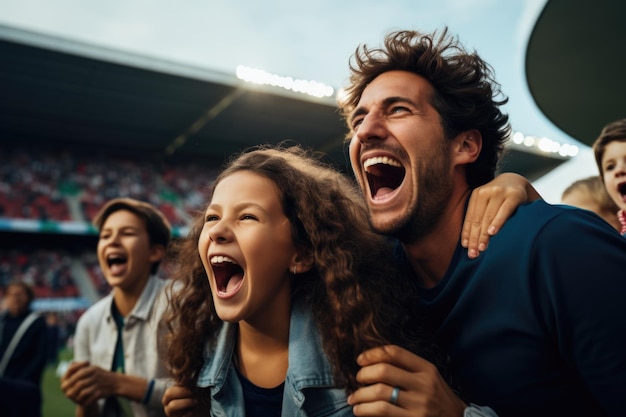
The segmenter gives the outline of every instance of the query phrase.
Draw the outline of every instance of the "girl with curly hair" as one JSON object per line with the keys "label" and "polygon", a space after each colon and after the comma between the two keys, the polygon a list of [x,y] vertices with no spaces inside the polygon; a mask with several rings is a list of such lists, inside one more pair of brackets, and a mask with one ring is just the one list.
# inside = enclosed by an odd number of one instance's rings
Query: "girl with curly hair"
{"label": "girl with curly hair", "polygon": [[412,310],[417,290],[394,269],[388,241],[371,231],[360,192],[344,175],[325,165],[301,147],[284,149],[259,148],[236,157],[217,178],[208,209],[197,220],[177,251],[180,267],[174,283],[179,287],[171,298],[169,364],[177,384],[165,394],[163,401],[168,416],[184,415],[189,411],[210,408],[213,415],[314,415],[352,416],[345,394],[356,389],[357,356],[369,348],[391,343],[400,344],[436,363],[441,363],[435,350],[420,333],[421,324],[414,321],[420,314]]}

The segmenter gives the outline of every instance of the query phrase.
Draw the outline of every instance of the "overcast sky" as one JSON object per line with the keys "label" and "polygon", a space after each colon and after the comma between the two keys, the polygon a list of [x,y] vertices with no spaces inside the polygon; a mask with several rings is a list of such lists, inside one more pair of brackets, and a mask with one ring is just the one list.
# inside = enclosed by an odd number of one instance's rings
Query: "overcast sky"
{"label": "overcast sky", "polygon": [[561,142],[576,142],[551,123],[536,107],[527,88],[524,70],[524,58],[527,41],[533,26],[546,0],[399,0],[392,2],[365,0],[318,0],[306,2],[295,0],[105,0],[0,0],[0,23],[173,61],[230,73],[240,64],[261,69],[279,75],[318,81],[338,88],[344,85],[348,75],[348,59],[358,44],[379,45],[385,33],[398,29],[415,29],[429,31],[447,26],[470,49],[474,49],[493,66],[504,93],[511,100],[505,109],[510,115],[513,130],[534,136],[545,136]]}

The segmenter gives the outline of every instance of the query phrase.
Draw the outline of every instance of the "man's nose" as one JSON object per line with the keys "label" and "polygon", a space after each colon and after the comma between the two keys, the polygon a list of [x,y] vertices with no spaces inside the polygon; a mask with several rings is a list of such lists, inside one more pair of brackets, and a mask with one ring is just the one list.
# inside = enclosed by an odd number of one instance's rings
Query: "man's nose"
{"label": "man's nose", "polygon": [[364,116],[355,131],[355,135],[362,143],[374,140],[383,140],[387,137],[388,133],[384,117],[377,112],[371,112]]}

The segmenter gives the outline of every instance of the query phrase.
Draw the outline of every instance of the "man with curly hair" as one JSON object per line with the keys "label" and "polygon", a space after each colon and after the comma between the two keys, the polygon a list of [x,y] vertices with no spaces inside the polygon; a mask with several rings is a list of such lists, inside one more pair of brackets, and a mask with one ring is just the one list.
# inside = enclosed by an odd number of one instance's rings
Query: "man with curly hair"
{"label": "man with curly hair", "polygon": [[626,287],[623,271],[626,260],[626,242],[606,223],[590,212],[563,206],[552,206],[541,200],[522,205],[490,241],[489,250],[472,260],[458,240],[471,191],[492,179],[510,129],[507,117],[499,107],[506,103],[490,66],[474,52],[469,52],[447,29],[428,34],[404,30],[387,35],[383,48],[358,47],[352,62],[350,84],[340,105],[349,127],[351,165],[365,198],[372,226],[380,233],[397,239],[397,259],[409,268],[408,278],[421,288],[421,301],[435,341],[450,355],[451,382],[454,392],[430,363],[398,346],[369,350],[360,355],[358,380],[363,386],[349,397],[355,415],[416,415],[462,416],[490,412],[467,404],[486,404],[502,416],[618,416],[626,410],[626,313],[622,302]]}

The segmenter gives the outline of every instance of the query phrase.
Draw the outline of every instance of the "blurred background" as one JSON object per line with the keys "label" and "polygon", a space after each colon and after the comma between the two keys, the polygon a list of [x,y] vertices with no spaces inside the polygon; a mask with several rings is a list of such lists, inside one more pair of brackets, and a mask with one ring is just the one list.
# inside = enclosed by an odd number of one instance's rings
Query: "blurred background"
{"label": "blurred background", "polygon": [[598,173],[589,147],[606,123],[626,116],[626,84],[618,77],[625,66],[626,31],[618,19],[626,14],[626,1],[602,0],[589,5],[581,0],[444,0],[440,1],[400,0],[392,4],[372,1],[238,1],[88,0],[0,0],[0,297],[8,280],[21,279],[36,287],[35,308],[47,315],[59,334],[44,381],[44,416],[71,415],[73,406],[60,393],[57,373],[70,358],[75,321],[86,308],[109,291],[95,259],[96,234],[89,221],[103,203],[114,196],[130,196],[154,203],[164,211],[181,237],[196,210],[201,210],[216,172],[226,156],[257,143],[298,142],[323,152],[330,163],[350,175],[343,139],[346,131],[337,111],[336,100],[347,80],[349,58],[359,44],[379,45],[385,33],[400,29],[434,30],[446,27],[491,64],[509,102],[505,107],[514,129],[499,171],[515,171],[529,178],[547,201],[558,204],[562,191],[575,180]]}

